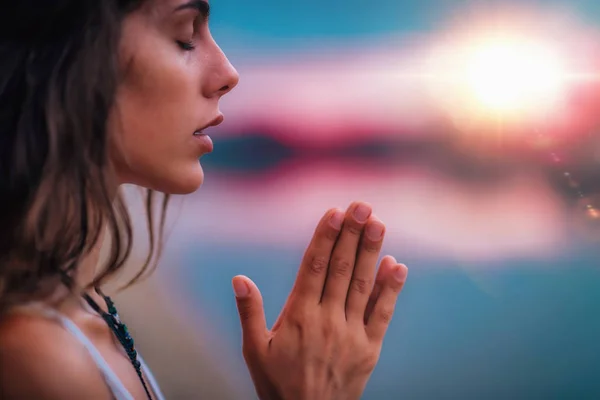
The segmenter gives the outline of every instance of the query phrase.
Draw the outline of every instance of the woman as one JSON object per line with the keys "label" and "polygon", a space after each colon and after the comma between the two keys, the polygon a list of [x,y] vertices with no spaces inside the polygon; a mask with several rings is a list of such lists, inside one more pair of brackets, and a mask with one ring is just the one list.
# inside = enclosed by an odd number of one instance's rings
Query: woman
{"label": "woman", "polygon": [[[119,186],[129,183],[147,188],[148,225],[151,238],[160,237],[168,195],[164,199],[158,225],[154,216],[155,191],[170,194],[193,193],[204,181],[199,157],[212,151],[212,142],[203,130],[222,122],[218,101],[235,87],[239,77],[210,35],[207,20],[210,6],[202,0],[16,0],[0,5],[0,399],[159,399],[163,396],[101,286],[125,264],[131,247],[131,227]],[[374,280],[374,275],[385,228],[366,203],[356,202],[345,213],[335,208],[327,212],[320,222],[302,260],[296,283],[279,319],[271,330],[267,330],[260,292],[248,278],[239,276],[232,279],[243,331],[243,353],[260,399],[358,399],[377,361],[385,332],[408,270],[389,256],[383,259]],[[112,240],[108,263],[97,267],[99,249],[104,239]],[[136,278],[143,274],[160,250],[152,248],[148,261]]]}

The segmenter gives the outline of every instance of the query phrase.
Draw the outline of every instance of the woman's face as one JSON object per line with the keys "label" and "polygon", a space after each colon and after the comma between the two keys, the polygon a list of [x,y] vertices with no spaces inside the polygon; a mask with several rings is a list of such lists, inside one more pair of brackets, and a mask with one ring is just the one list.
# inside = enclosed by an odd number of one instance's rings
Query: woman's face
{"label": "woman's face", "polygon": [[212,143],[209,138],[198,133],[209,126],[219,124],[224,119],[219,110],[219,99],[238,84],[239,75],[210,35],[207,20],[208,3],[204,1],[176,0],[147,0],[142,7],[129,15],[124,22],[119,56],[124,77],[118,89],[115,107],[112,111],[109,126],[111,158],[115,165],[120,183],[131,183],[172,194],[183,194],[195,191],[203,183],[203,171],[198,158],[212,151]]}

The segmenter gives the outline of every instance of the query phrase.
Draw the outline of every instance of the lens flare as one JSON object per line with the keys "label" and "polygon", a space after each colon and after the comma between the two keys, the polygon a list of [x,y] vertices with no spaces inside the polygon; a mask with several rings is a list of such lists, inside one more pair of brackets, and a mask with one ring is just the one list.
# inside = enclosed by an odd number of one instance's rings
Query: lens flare
{"label": "lens flare", "polygon": [[551,48],[540,43],[529,42],[523,38],[500,38],[480,42],[469,48],[465,60],[464,72],[468,94],[484,109],[504,114],[516,112],[526,112],[545,105],[550,105],[560,98],[563,93],[565,70],[558,55]]}
{"label": "lens flare", "polygon": [[600,74],[595,73],[595,61],[598,50],[596,30],[590,28],[576,16],[557,9],[524,6],[506,6],[500,9],[485,7],[464,10],[451,19],[443,29],[431,37],[431,42],[424,51],[421,69],[426,81],[426,90],[432,101],[461,133],[477,133],[495,140],[497,135],[509,140],[519,140],[534,128],[550,127],[552,132],[572,136],[573,130],[590,124],[591,110],[584,115],[579,103],[592,101],[586,91],[592,85],[600,85]]}
{"label": "lens flare", "polygon": [[506,123],[534,122],[544,120],[561,108],[561,104],[566,98],[568,78],[565,58],[558,48],[540,38],[525,34],[488,33],[483,32],[466,38],[458,38],[434,49],[427,67],[431,77],[430,89],[441,106],[445,108],[454,119],[475,127],[500,120]]}

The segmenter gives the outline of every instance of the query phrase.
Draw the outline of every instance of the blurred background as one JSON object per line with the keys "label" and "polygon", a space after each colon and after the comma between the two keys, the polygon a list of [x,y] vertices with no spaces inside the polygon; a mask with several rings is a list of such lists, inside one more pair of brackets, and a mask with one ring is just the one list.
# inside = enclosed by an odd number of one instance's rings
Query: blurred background
{"label": "blurred background", "polygon": [[[166,248],[158,270],[150,280],[121,295],[124,310],[143,354],[155,371],[169,399],[254,399],[255,394],[241,355],[241,335],[230,280],[236,273],[250,276],[262,290],[269,324],[273,324],[292,286],[301,256],[321,215],[330,207],[346,207],[354,200],[367,200],[388,227],[384,250],[409,266],[409,277],[385,342],[381,358],[363,398],[369,399],[600,399],[600,210],[600,92],[600,3],[596,0],[485,1],[451,0],[358,0],[309,2],[216,0],[212,2],[211,31],[242,77],[239,86],[221,102],[226,122],[211,132],[216,151],[201,160],[207,174],[204,186],[196,193],[171,202]],[[143,210],[133,195],[132,208],[143,237]],[[134,265],[143,260],[145,242],[141,239]]]}

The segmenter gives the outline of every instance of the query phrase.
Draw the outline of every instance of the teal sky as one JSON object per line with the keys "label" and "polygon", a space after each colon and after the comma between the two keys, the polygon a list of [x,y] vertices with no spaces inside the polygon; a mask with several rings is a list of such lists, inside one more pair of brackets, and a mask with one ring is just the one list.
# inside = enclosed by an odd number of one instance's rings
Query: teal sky
{"label": "teal sky", "polygon": [[[511,2],[504,0],[373,0],[368,1],[350,0],[291,1],[271,0],[247,1],[233,0],[213,0],[211,5],[214,11],[211,25],[216,37],[223,36],[222,40],[251,40],[277,43],[282,40],[289,40],[294,43],[293,39],[348,38],[377,35],[398,34],[410,34],[433,31],[451,15],[473,6],[488,6],[492,9],[496,5],[505,6]],[[543,8],[558,6],[573,10],[577,14],[587,23],[596,24],[600,14],[600,2],[596,0],[521,0],[513,4],[541,6]]]}

